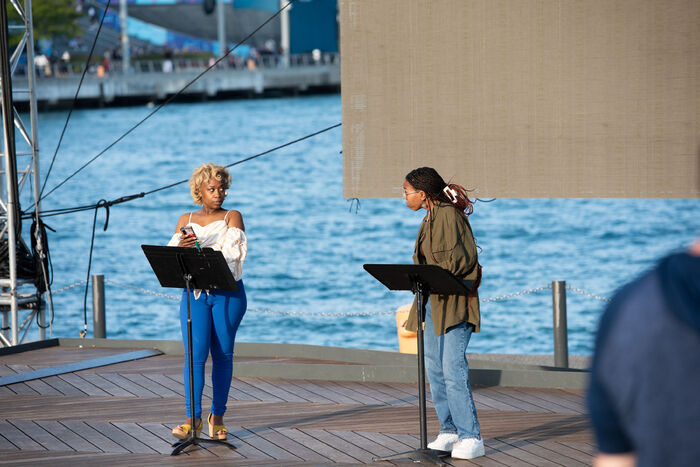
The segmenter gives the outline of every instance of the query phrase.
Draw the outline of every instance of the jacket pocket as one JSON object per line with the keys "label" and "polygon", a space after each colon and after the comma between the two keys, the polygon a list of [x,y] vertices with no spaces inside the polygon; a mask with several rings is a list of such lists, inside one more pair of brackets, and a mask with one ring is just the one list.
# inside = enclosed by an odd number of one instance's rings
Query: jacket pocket
{"label": "jacket pocket", "polygon": [[434,260],[436,261],[438,265],[447,270],[452,271],[453,261],[452,261],[454,249],[449,249],[447,250],[440,250],[432,252]]}

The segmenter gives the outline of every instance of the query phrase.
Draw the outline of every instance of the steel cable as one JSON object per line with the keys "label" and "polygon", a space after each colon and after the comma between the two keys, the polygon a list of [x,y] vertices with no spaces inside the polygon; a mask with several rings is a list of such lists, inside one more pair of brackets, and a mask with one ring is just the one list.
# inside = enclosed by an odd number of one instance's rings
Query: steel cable
{"label": "steel cable", "polygon": [[[256,154],[227,165],[224,167],[229,168],[268,154],[326,132],[341,126],[341,123],[338,123],[322,129]],[[111,201],[104,202],[101,206],[111,206],[133,200],[139,198],[186,183],[190,179],[185,179],[149,191],[121,197]],[[66,208],[61,208],[41,211],[39,216],[48,217],[92,210],[96,208],[98,204],[92,204]],[[26,213],[22,213],[22,219],[30,219],[34,214]]]}
{"label": "steel cable", "polygon": [[157,107],[145,117],[115,140],[87,162],[80,167],[69,176],[53,188],[44,196],[39,198],[42,200],[50,195],[59,188],[117,144],[155,114],[166,106],[181,94],[203,75],[215,67],[224,59],[271,21],[292,4],[296,0],[289,0],[286,4],[238,43],[230,50],[228,51],[207,68],[200,73],[183,87]]}
{"label": "steel cable", "polygon": [[56,158],[73,111],[75,108],[80,90],[91,61],[104,21],[112,0],[108,0],[98,28],[90,50],[80,79],[77,87],[73,101],[62,130],[54,153],[48,170],[39,194],[39,199],[41,199]]}

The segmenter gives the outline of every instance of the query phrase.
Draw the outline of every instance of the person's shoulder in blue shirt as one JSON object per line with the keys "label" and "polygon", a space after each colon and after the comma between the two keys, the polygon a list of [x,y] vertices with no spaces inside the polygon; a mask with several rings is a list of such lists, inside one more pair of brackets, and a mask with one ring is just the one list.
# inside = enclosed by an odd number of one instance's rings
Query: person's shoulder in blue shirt
{"label": "person's shoulder in blue shirt", "polygon": [[608,460],[616,465],[648,465],[699,466],[700,459],[700,239],[689,252],[673,254],[661,260],[655,268],[618,292],[601,318],[591,374],[588,401],[592,424],[600,453],[596,465],[604,466]]}

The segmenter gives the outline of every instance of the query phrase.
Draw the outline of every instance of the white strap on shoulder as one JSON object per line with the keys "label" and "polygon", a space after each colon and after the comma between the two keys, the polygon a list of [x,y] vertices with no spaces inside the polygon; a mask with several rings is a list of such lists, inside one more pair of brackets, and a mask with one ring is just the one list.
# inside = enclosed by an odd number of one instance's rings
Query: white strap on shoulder
{"label": "white strap on shoulder", "polygon": [[192,213],[190,213],[188,223],[191,223],[191,219]]}
{"label": "white strap on shoulder", "polygon": [[224,221],[228,226],[227,219],[228,215],[230,212],[231,211],[227,211],[225,216],[223,220],[224,220]]}

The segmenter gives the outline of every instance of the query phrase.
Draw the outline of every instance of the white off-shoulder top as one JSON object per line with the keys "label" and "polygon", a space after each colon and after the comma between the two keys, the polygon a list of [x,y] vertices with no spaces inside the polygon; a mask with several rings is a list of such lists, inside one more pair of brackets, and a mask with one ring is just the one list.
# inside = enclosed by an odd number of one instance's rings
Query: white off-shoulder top
{"label": "white off-shoulder top", "polygon": [[[227,223],[228,211],[224,219],[212,222],[204,226],[191,222],[191,212],[187,225],[192,226],[198,241],[201,248],[210,248],[221,251],[236,281],[242,279],[242,266],[247,254],[247,239],[244,232],[240,229],[236,227],[230,227]],[[179,232],[174,234],[170,241],[168,242],[168,246],[177,246],[182,237]],[[201,290],[195,290],[195,300],[201,295]]]}

